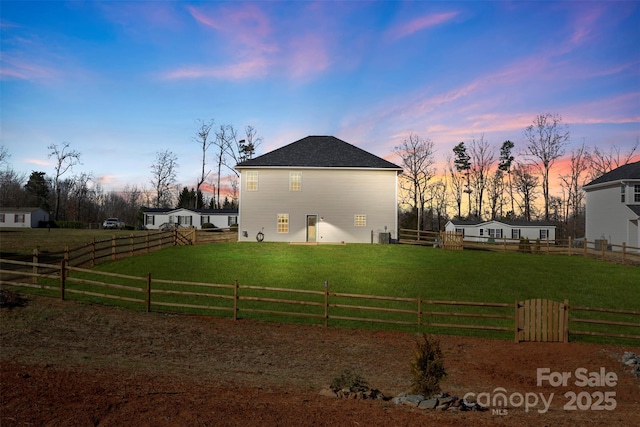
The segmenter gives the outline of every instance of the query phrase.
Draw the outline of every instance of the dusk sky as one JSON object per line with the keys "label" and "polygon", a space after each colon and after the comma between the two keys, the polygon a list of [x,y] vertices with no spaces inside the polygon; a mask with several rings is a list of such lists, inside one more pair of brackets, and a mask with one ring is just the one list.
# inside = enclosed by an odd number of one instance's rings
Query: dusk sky
{"label": "dusk sky", "polygon": [[[74,172],[92,172],[106,190],[121,190],[126,184],[150,188],[151,168],[157,151],[172,150],[178,157],[178,182],[193,188],[200,173],[201,154],[195,141],[197,118],[242,129],[252,124],[263,139],[258,155],[310,135],[332,135],[394,162],[393,148],[412,133],[435,141],[437,161],[443,162],[457,143],[483,137],[497,148],[506,138],[516,142],[516,151],[525,149],[524,130],[539,113],[560,114],[571,133],[571,148],[583,143],[607,150],[614,144],[625,151],[640,137],[640,1],[599,1],[383,2],[379,1],[217,2],[122,1],[66,2],[1,1],[0,142],[8,151],[10,167],[19,172],[43,171],[52,176],[54,168],[46,146],[66,143],[83,154]],[[207,167],[215,169],[212,155]]]}

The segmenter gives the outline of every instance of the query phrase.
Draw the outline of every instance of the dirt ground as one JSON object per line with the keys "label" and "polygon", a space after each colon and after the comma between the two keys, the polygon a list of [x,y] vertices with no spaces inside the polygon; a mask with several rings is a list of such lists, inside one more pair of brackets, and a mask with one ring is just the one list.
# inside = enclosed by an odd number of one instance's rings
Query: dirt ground
{"label": "dirt ground", "polygon": [[[355,370],[389,398],[408,390],[410,383],[409,366],[417,337],[411,333],[328,328],[250,321],[139,313],[128,310],[32,296],[24,307],[0,310],[0,426],[240,426],[339,426],[499,425],[552,426],[597,425],[640,426],[640,382],[619,359],[624,350],[640,353],[640,348],[575,343],[565,344],[515,343],[497,340],[440,336],[448,375],[442,385],[446,392],[461,397],[468,393],[495,395],[501,386],[512,404],[495,406],[484,412],[422,410],[385,401],[335,399],[318,394],[345,369]],[[579,387],[576,369],[618,376],[614,385]],[[537,368],[549,368],[550,372],[570,372],[566,386],[537,385]],[[520,404],[518,395],[533,399],[534,394],[552,402],[546,413],[542,401],[528,408]],[[610,396],[601,406],[612,409],[592,410],[589,404],[597,401],[601,392]],[[572,404],[569,391],[581,397]]]}

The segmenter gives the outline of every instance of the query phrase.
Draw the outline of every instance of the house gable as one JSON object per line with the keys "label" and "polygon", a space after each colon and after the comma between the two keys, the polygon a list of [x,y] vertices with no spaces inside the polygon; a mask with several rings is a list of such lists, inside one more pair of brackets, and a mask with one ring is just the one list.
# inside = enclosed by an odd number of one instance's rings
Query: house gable
{"label": "house gable", "polygon": [[390,162],[335,137],[331,136],[309,136],[302,139],[255,158],[239,163],[236,169],[262,167],[288,167],[311,168],[359,168],[388,169],[402,171],[400,167]]}

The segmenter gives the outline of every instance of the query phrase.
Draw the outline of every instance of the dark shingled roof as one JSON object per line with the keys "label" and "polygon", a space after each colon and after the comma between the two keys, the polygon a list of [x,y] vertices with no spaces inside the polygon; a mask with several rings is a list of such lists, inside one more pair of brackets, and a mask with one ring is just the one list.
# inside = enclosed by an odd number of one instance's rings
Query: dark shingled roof
{"label": "dark shingled roof", "polygon": [[585,185],[585,187],[590,187],[588,186],[629,179],[640,179],[640,161],[634,163],[630,163],[619,167],[605,174]]}
{"label": "dark shingled roof", "polygon": [[636,215],[640,216],[640,205],[627,205],[627,207],[633,211]]}
{"label": "dark shingled roof", "polygon": [[302,139],[255,158],[241,162],[235,167],[287,167],[356,168],[392,169],[401,170],[399,166],[332,136],[309,136]]}

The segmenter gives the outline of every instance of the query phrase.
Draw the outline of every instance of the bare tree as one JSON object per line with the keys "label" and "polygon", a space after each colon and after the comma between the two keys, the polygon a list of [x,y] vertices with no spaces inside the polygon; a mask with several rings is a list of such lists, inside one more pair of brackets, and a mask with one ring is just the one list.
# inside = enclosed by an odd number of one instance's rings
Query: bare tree
{"label": "bare tree", "polygon": [[524,132],[527,140],[526,153],[541,174],[545,213],[545,220],[549,221],[549,178],[550,170],[556,160],[562,156],[564,152],[564,147],[567,143],[570,137],[569,130],[561,123],[562,119],[560,115],[547,113],[539,115],[534,119],[533,124],[527,127]]}
{"label": "bare tree", "polygon": [[403,173],[400,178],[400,187],[408,196],[412,203],[412,207],[417,210],[417,229],[421,229],[422,220],[421,220],[425,204],[425,192],[428,183],[434,174],[433,166],[435,162],[434,155],[434,143],[429,139],[423,139],[417,135],[412,134],[399,145],[394,148],[394,153],[400,157],[403,169]]}
{"label": "bare tree", "polygon": [[533,204],[537,195],[536,189],[538,185],[538,177],[531,173],[531,166],[524,164],[517,164],[514,170],[514,186],[521,199],[520,207],[523,219],[530,222],[532,217]]}
{"label": "bare tree", "polygon": [[572,150],[570,168],[569,174],[564,175],[560,175],[561,185],[565,191],[566,196],[565,205],[566,209],[565,214],[565,218],[566,222],[571,214],[572,224],[571,230],[573,237],[577,237],[577,229],[578,217],[580,216],[584,199],[584,192],[582,188],[587,182],[586,174],[589,168],[591,161],[591,156],[583,143],[581,146]]}
{"label": "bare tree", "polygon": [[614,145],[610,147],[609,152],[605,152],[596,146],[590,156],[590,169],[589,180],[593,180],[623,165],[630,163],[634,156],[640,145],[640,137],[637,137],[634,145],[626,153],[622,154],[620,152],[620,148]]}
{"label": "bare tree", "polygon": [[472,166],[471,171],[471,181],[474,188],[476,205],[476,217],[482,220],[483,210],[483,199],[489,177],[489,172],[495,161],[495,153],[489,142],[484,139],[484,135],[481,135],[480,139],[473,139],[471,144],[470,153]]}
{"label": "bare tree", "polygon": [[458,215],[457,213],[457,218],[462,218],[461,211],[462,196],[464,185],[463,178],[458,172],[452,158],[448,155],[447,162],[447,172],[449,179],[450,184],[451,192],[456,203]]}
{"label": "bare tree", "polygon": [[0,166],[6,163],[8,163],[8,158],[9,160],[10,155],[7,148],[3,145],[1,145],[0,148]]}
{"label": "bare tree", "polygon": [[60,149],[55,143],[47,147],[50,151],[48,158],[55,157],[56,160],[54,182],[54,191],[56,196],[55,207],[55,214],[54,218],[58,220],[60,204],[61,187],[60,184],[60,177],[73,168],[76,164],[80,164],[81,153],[75,150],[69,150],[70,144],[65,141]]}
{"label": "bare tree", "polygon": [[[197,182],[196,189],[196,194],[201,194],[200,187],[205,181],[210,172],[208,170],[205,174],[206,156],[207,149],[215,142],[209,138],[209,135],[214,123],[213,119],[208,122],[204,122],[203,120],[198,120],[199,126],[194,140],[198,144],[202,151],[202,165],[201,174]],[[196,196],[196,209],[203,207],[198,205],[198,202],[201,198]]]}
{"label": "bare tree", "polygon": [[498,216],[498,211],[502,210],[503,201],[504,185],[503,174],[505,173],[499,168],[495,170],[495,171],[492,177],[489,178],[487,185],[487,195],[489,199],[490,206],[491,212],[491,219],[496,219]]}
{"label": "bare tree", "polygon": [[172,186],[175,184],[178,165],[177,162],[177,156],[169,150],[157,152],[155,161],[151,166],[152,175],[151,182],[155,190],[155,194],[154,206],[158,208],[163,207],[170,207],[172,200]]}

